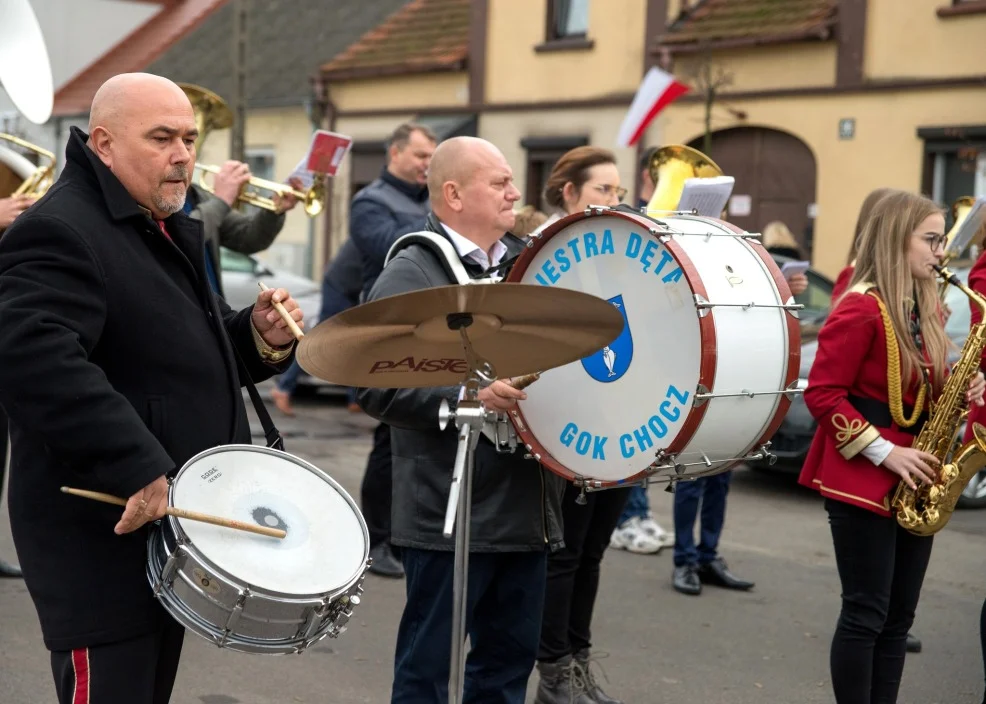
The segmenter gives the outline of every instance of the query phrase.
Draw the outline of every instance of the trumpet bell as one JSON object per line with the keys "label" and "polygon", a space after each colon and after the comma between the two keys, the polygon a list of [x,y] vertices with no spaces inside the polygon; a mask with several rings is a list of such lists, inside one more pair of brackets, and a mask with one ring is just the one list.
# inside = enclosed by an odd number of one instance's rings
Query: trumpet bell
{"label": "trumpet bell", "polygon": [[[311,187],[305,191],[294,190],[290,185],[257,178],[252,178],[245,184],[238,197],[236,202],[255,206],[273,212],[278,211],[278,206],[273,197],[262,196],[260,191],[266,191],[278,196],[292,195],[301,202],[307,215],[314,218],[324,210],[327,189],[326,174],[316,173]],[[194,168],[200,170],[199,187],[210,193],[214,193],[214,187],[206,181],[206,174],[216,174],[219,170],[219,166],[196,164]]]}
{"label": "trumpet bell", "polygon": [[658,149],[651,158],[648,168],[651,177],[655,184],[655,191],[647,206],[647,211],[675,211],[680,200],[685,181],[689,178],[710,178],[724,175],[722,169],[710,158],[698,150],[682,145],[670,145]]}
{"label": "trumpet bell", "polygon": [[203,87],[188,83],[177,83],[190,101],[194,112],[196,124],[199,134],[195,142],[196,150],[200,151],[210,131],[230,128],[234,122],[233,113],[224,100],[215,93]]}

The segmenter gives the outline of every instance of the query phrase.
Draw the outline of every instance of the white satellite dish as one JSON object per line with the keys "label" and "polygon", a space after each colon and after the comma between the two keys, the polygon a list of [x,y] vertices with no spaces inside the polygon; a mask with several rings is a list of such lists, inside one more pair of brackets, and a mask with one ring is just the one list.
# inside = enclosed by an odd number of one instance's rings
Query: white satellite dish
{"label": "white satellite dish", "polygon": [[28,0],[0,0],[0,84],[17,108],[29,121],[41,125],[49,120],[53,108],[53,78],[48,54],[40,26]]}

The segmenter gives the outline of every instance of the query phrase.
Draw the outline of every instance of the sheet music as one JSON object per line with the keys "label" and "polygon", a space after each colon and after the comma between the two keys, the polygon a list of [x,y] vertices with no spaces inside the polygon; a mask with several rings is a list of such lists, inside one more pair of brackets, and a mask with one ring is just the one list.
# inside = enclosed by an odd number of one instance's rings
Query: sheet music
{"label": "sheet music", "polygon": [[711,178],[690,178],[685,180],[682,194],[677,207],[678,211],[686,211],[695,210],[699,215],[708,217],[719,218],[726,206],[735,184],[735,178],[730,176],[720,176]]}

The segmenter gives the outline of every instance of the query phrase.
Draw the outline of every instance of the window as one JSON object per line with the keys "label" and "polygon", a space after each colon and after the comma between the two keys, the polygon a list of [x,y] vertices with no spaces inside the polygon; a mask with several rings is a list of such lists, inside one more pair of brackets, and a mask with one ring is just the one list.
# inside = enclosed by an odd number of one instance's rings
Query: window
{"label": "window", "polygon": [[951,204],[961,196],[986,196],[986,125],[931,128],[920,128],[917,135],[925,140],[925,152],[922,191],[950,211],[946,213],[946,232],[954,224],[950,209]]}
{"label": "window", "polygon": [[549,21],[547,41],[571,37],[585,37],[588,29],[588,0],[548,0]]}
{"label": "window", "polygon": [[538,51],[545,51],[579,49],[587,49],[593,47],[593,42],[587,38],[589,14],[589,0],[546,0],[547,12],[545,26],[546,30],[544,43],[534,48]]}
{"label": "window", "polygon": [[524,199],[526,205],[533,205],[543,212],[550,214],[552,209],[543,199],[543,191],[545,183],[552,169],[559,158],[572,148],[588,145],[589,141],[587,137],[534,137],[522,139],[521,146],[527,151],[526,180]]}
{"label": "window", "polygon": [[[274,180],[274,150],[270,148],[248,148],[245,153],[244,159],[250,170],[252,177],[267,180]],[[251,205],[243,205],[241,211],[251,215],[259,211],[259,207]],[[266,198],[272,198],[274,194],[268,191],[262,191],[258,194]],[[253,187],[247,186],[248,190]]]}

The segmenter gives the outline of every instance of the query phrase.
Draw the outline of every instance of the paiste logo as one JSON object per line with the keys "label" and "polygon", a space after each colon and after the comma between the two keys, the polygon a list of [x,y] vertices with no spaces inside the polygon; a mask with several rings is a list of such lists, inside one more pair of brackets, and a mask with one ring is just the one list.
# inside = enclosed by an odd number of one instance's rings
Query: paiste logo
{"label": "paiste logo", "polygon": [[441,358],[437,359],[427,358],[416,359],[412,355],[398,360],[376,360],[370,368],[370,374],[387,373],[422,372],[426,373],[447,371],[463,375],[468,369],[465,360],[453,358]]}

